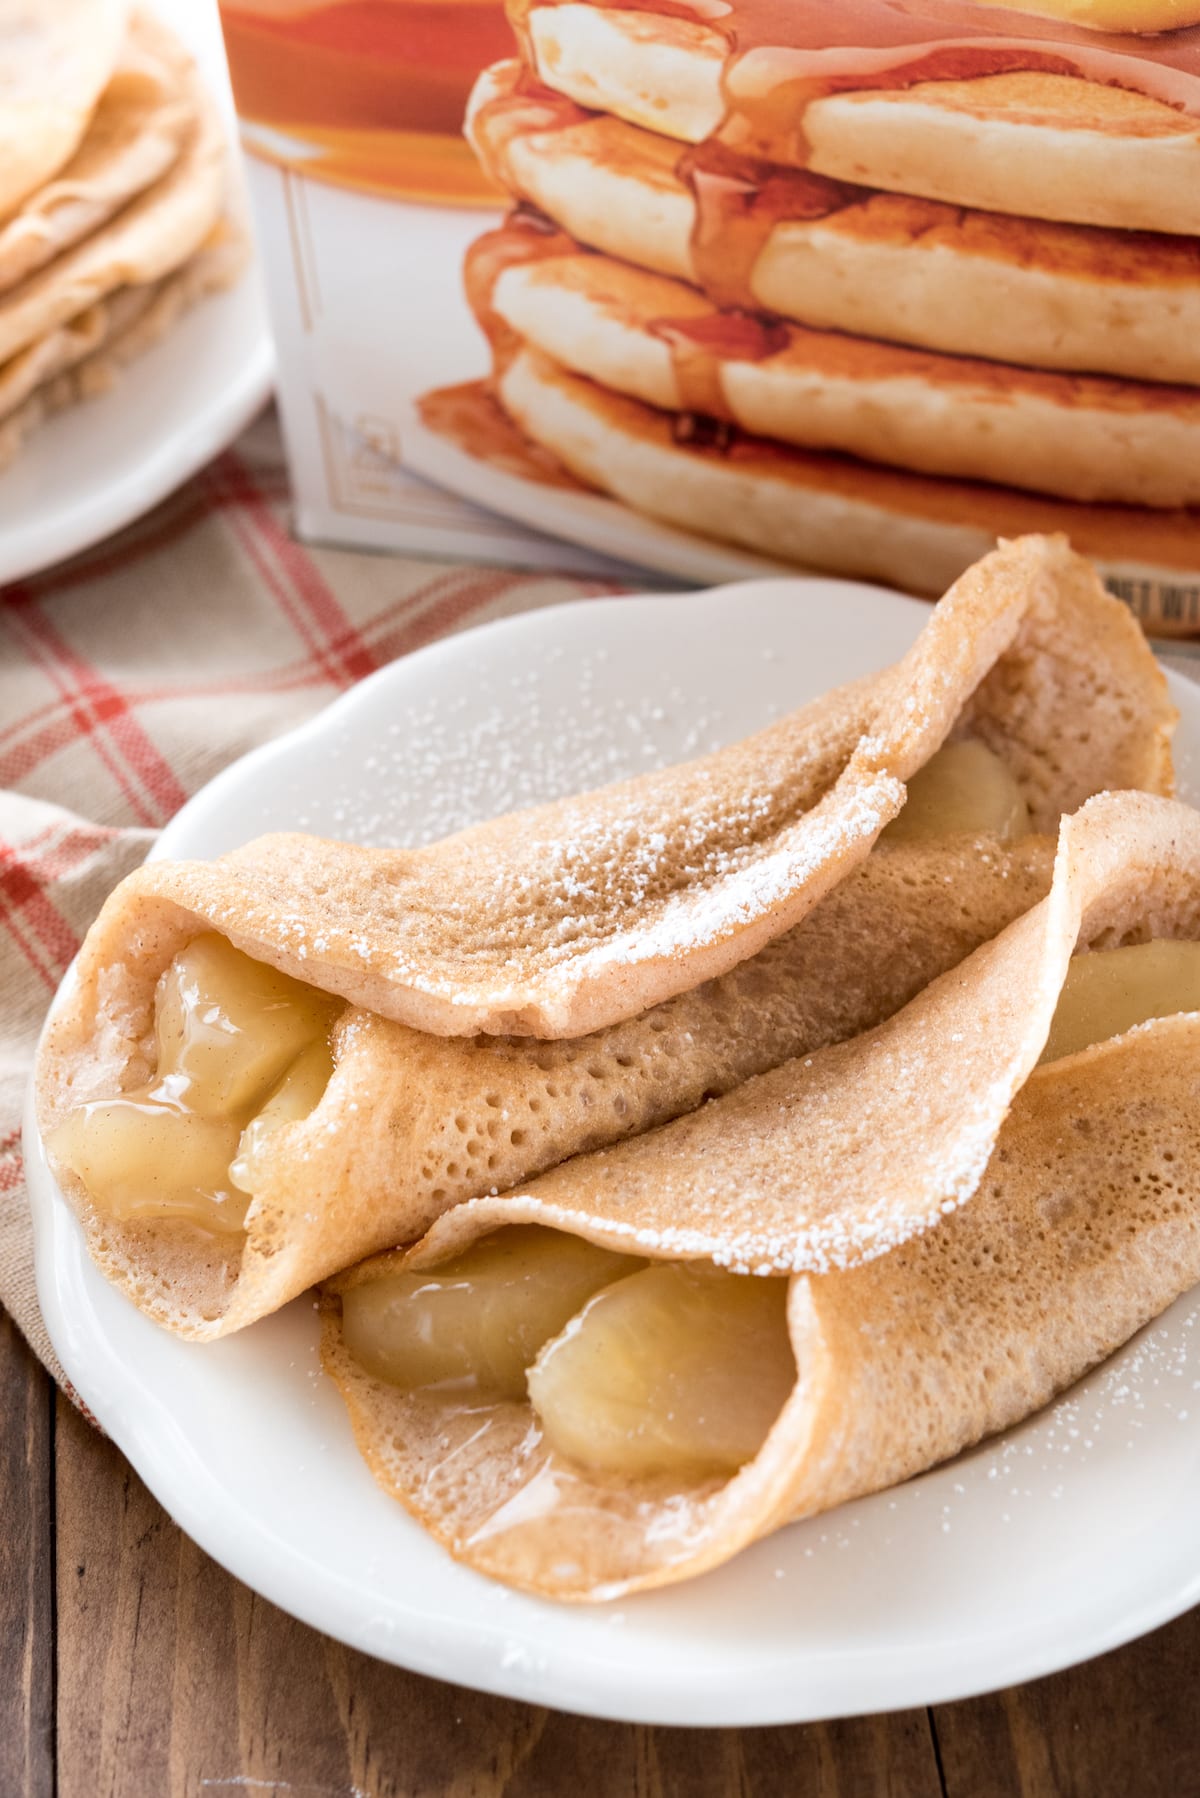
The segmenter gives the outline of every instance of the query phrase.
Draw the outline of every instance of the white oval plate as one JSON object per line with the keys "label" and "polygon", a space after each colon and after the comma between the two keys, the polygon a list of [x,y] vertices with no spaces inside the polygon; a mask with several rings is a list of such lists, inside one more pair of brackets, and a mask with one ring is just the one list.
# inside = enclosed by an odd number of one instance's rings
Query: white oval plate
{"label": "white oval plate", "polygon": [[[1102,1369],[1037,1419],[926,1477],[779,1534],[715,1573],[679,1588],[596,1609],[560,1608],[509,1592],[456,1565],[376,1487],[355,1449],[340,1400],[320,1371],[311,1299],[211,1347],[178,1342],[149,1323],[91,1267],[78,1226],[52,1180],[31,1120],[26,1134],[41,1303],[52,1339],[79,1392],[166,1508],[211,1555],[261,1594],[340,1640],[424,1673],[550,1706],[645,1723],[731,1725],[789,1722],[945,1701],[1037,1676],[1130,1639],[1200,1600],[1200,1293],[1187,1296]],[[267,829],[302,828],[382,844],[414,844],[494,813],[670,761],[743,734],[835,684],[891,662],[909,645],[929,613],[918,601],[834,581],[773,580],[696,595],[594,601],[523,615],[444,641],[380,671],[300,731],[249,756],[198,794],[160,838],[159,855],[211,857]],[[1175,678],[1183,769],[1200,768],[1200,692]]]}
{"label": "white oval plate", "polygon": [[[233,288],[198,302],[160,342],[130,364],[109,394],[71,407],[33,432],[0,478],[0,584],[25,578],[86,548],[140,516],[227,446],[264,404],[272,387],[274,358],[258,267],[250,266]],[[236,126],[214,0],[153,0],[153,9],[187,44],[226,115],[231,143],[237,145]]]}

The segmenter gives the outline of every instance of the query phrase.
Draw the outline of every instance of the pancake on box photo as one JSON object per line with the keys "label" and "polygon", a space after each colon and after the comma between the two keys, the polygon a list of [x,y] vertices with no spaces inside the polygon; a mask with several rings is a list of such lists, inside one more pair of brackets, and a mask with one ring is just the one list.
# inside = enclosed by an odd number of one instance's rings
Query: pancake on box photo
{"label": "pancake on box photo", "polygon": [[424,419],[470,453],[513,467],[514,443],[535,446],[552,481],[569,477],[661,522],[781,561],[937,593],[996,539],[1032,530],[1065,532],[1157,631],[1196,628],[1200,593],[1200,6],[1178,3],[979,5],[966,0],[860,0],[833,8],[816,0],[640,0],[634,5],[508,0],[519,53],[486,69],[474,87],[465,128],[484,169],[513,201],[504,224],[479,236],[466,257],[466,292],[494,356],[487,385],[425,396]]}

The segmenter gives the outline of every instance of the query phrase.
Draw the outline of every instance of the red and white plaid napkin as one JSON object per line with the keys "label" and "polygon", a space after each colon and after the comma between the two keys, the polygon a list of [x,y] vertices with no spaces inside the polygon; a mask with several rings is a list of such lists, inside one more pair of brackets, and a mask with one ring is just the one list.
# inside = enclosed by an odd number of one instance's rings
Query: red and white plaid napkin
{"label": "red and white plaid napkin", "polygon": [[36,1040],[51,997],[92,918],[113,886],[145,857],[158,831],[192,793],[243,753],[303,721],[348,686],[397,656],[483,620],[617,589],[594,581],[434,564],[301,546],[289,535],[286,473],[274,416],[268,413],[227,453],[132,528],[82,557],[0,593],[0,1299],[55,1377],[63,1381],[38,1310],[19,1124]]}

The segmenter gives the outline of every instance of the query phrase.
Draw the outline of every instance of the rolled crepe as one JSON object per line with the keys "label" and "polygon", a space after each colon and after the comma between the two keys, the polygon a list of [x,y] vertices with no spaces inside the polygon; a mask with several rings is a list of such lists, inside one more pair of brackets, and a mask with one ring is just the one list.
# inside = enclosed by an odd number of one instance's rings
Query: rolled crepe
{"label": "rolled crepe", "polygon": [[[333,1028],[334,1076],[313,1113],[281,1131],[264,1154],[244,1238],[219,1240],[169,1223],[118,1223],[93,1203],[78,1176],[56,1157],[56,1174],[79,1213],[98,1265],[159,1322],[191,1338],[223,1336],[269,1313],[309,1286],[360,1257],[417,1238],[452,1204],[514,1185],[570,1156],[662,1124],[790,1057],[854,1034],[886,1016],[1037,900],[1049,884],[1053,840],[1032,836],[1013,848],[966,843],[882,846],[798,927],[729,973],[631,1020],[578,1039],[547,1044],[512,1038],[438,1038],[348,1005]],[[57,1083],[58,1066],[44,1075],[48,1119],[83,1095]],[[125,1072],[112,1066],[93,1090],[109,1092]]]}
{"label": "rolled crepe", "polygon": [[[375,1476],[459,1558],[512,1584],[563,1599],[600,1599],[679,1580],[719,1564],[772,1529],[906,1479],[1041,1407],[1200,1278],[1200,1184],[1194,1120],[1200,1093],[1200,1017],[1165,1016],[1038,1068],[1070,960],[1076,950],[1165,937],[1200,939],[1200,816],[1173,802],[1128,794],[1099,796],[1064,824],[1049,896],[880,1028],[756,1079],[690,1117],[611,1150],[577,1159],[513,1194],[471,1202],[448,1213],[413,1251],[354,1271],[325,1296],[324,1353]],[[365,1372],[341,1341],[341,1293],[396,1266],[426,1271],[500,1226],[535,1223],[652,1260],[700,1258],[745,1271],[792,1274],[786,1314],[797,1380],[759,1452],[732,1479],[638,1479],[596,1474],[550,1450],[528,1402],[466,1403],[455,1390],[406,1392]]]}
{"label": "rolled crepe", "polygon": [[[994,840],[883,844],[798,925],[723,975],[581,1038],[551,1042],[509,1037],[439,1038],[381,1016],[394,992],[377,976],[374,1006],[347,1006],[332,1030],[334,1073],[314,1110],[280,1129],[260,1157],[244,1232],[218,1237],[167,1221],[117,1221],[97,1205],[53,1142],[55,1128],[76,1106],[140,1089],[155,1072],[154,997],[158,977],[196,935],[215,929],[261,961],[339,993],[339,968],[318,951],[340,925],[327,893],[344,905],[340,927],[371,951],[380,914],[384,933],[394,917],[386,872],[438,860],[442,845],[409,857],[293,838],[271,839],[211,864],[163,864],[140,871],[117,890],[90,933],[43,1046],[38,1069],[39,1118],[61,1186],[79,1214],[97,1264],[157,1321],[194,1338],[222,1335],[272,1311],[313,1283],[373,1252],[417,1237],[452,1204],[518,1183],[566,1158],[668,1121],[753,1075],[878,1022],[1031,905],[1047,887],[1052,845],[1036,835],[1007,847]],[[1080,791],[1133,782],[1169,789],[1171,712],[1161,675],[1131,620],[1069,552],[1044,546],[1059,581],[1031,641],[1021,637],[949,722],[984,738],[1014,773],[1036,829],[1052,828]],[[664,822],[672,771],[618,789],[627,805],[648,785]],[[505,822],[450,841],[456,867],[469,865],[460,848],[484,835],[499,855]],[[355,872],[367,863],[382,878],[354,893]],[[795,719],[788,731],[798,757],[812,749]],[[311,954],[296,959],[296,928],[304,928]],[[507,822],[525,842],[533,835],[521,815]],[[534,818],[563,816],[567,806],[543,808]],[[823,727],[830,700],[809,713]],[[694,784],[706,763],[679,772]],[[758,739],[730,754],[762,753]],[[1029,546],[1007,553],[1027,562]]]}
{"label": "rolled crepe", "polygon": [[1023,790],[1034,831],[1055,830],[1060,816],[1103,787],[1169,791],[1172,711],[1163,680],[1132,619],[1062,539],[1032,537],[1003,545],[954,584],[905,658],[884,673],[839,689],[755,735],[704,758],[479,825],[418,850],[378,850],[294,835],[269,835],[213,863],[160,863],[136,872],[112,896],[87,938],[73,996],[54,1035],[64,1054],[87,1050],[97,1023],[97,981],[105,968],[122,968],[123,1008],[144,1006],[150,983],[187,936],[215,929],[253,957],[381,1015],[439,1035],[509,1034],[551,1038],[579,1036],[638,1014],[735,966],[795,925],[857,865],[904,802],[905,784],[956,729],[975,734],[1006,763]]}

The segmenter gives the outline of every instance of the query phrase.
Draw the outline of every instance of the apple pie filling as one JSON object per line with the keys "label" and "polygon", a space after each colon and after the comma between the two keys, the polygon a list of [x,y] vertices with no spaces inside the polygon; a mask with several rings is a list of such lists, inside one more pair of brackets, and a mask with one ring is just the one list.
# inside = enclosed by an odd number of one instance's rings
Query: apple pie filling
{"label": "apple pie filling", "polygon": [[1041,1059],[1045,1063],[1074,1054],[1150,1020],[1188,1011],[1200,1011],[1200,942],[1158,938],[1146,943],[1084,953],[1072,958]]}
{"label": "apple pie filling", "polygon": [[1004,761],[977,738],[967,737],[943,745],[907,784],[907,796],[902,810],[881,835],[884,842],[925,842],[957,835],[988,835],[1002,842],[1014,842],[1031,831],[1030,813],[1018,783]]}
{"label": "apple pie filling", "polygon": [[247,956],[218,934],[205,934],[186,945],[161,977],[155,995],[156,1068],[145,1086],[78,1106],[50,1133],[50,1147],[80,1178],[98,1209],[124,1222],[168,1220],[223,1234],[241,1232],[265,1147],[278,1128],[308,1115],[320,1100],[334,1067],[327,1038],[340,1002]]}
{"label": "apple pie filling", "polygon": [[668,1474],[690,1479],[730,1475],[757,1453],[796,1380],[786,1321],[787,1279],[738,1275],[692,1263],[648,1263],[540,1225],[507,1226],[429,1272],[391,1271],[354,1285],[342,1295],[342,1332],[346,1346],[366,1371],[407,1391],[436,1390],[450,1406],[529,1399],[548,1445],[571,1461],[600,1472],[633,1476]]}
{"label": "apple pie filling", "polygon": [[[506,1226],[453,1259],[428,1271],[384,1270],[343,1293],[343,1341],[366,1371],[406,1391],[435,1393],[450,1408],[528,1399],[546,1444],[570,1463],[594,1473],[636,1479],[667,1475],[685,1482],[732,1476],[758,1453],[794,1386],[797,1371],[786,1322],[788,1279],[734,1274],[700,1263],[649,1262],[601,1248],[549,1227]],[[1073,958],[1043,1060],[1058,1059],[1154,1018],[1200,1007],[1200,943],[1157,941]]]}

